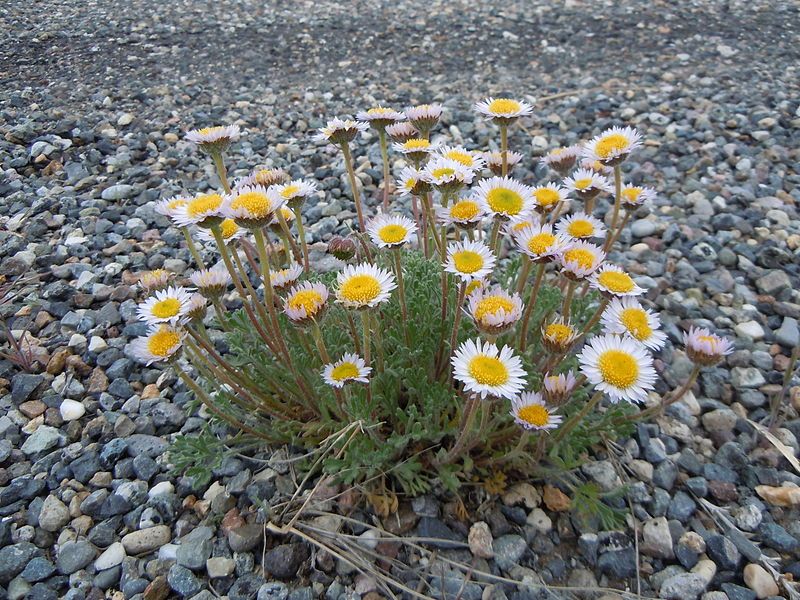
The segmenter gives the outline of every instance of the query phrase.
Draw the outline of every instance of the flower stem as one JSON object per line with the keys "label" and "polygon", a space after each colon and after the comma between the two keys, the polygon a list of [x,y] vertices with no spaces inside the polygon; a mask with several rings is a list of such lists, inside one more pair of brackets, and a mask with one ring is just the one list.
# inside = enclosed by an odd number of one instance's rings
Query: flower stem
{"label": "flower stem", "polygon": [[230,328],[225,317],[225,310],[222,304],[220,297],[215,297],[211,299],[211,302],[214,307],[220,325],[224,331],[229,332]]}
{"label": "flower stem", "polygon": [[312,323],[312,332],[313,338],[323,364],[327,364],[331,362],[330,356],[326,346],[318,323],[314,320]]}
{"label": "flower stem", "polygon": [[615,232],[608,232],[612,235],[610,241],[607,240],[607,245],[606,252],[610,252],[618,240],[631,217],[633,211],[627,210],[618,228]]}
{"label": "flower stem", "polygon": [[450,346],[448,360],[443,363],[442,368],[446,369],[454,353],[458,338],[458,332],[460,324],[463,303],[467,285],[465,282],[461,282],[459,286],[457,302],[455,308],[455,312],[450,340]]}
{"label": "flower stem", "polygon": [[406,301],[401,255],[401,248],[397,248],[391,251],[394,258],[396,275],[398,284],[398,293],[401,310],[403,331],[406,344],[410,345],[410,338],[408,328],[408,317]]}
{"label": "flower stem", "polygon": [[537,297],[546,266],[546,263],[542,262],[538,266],[534,283],[532,290],[526,305],[521,327],[519,348],[521,353],[525,351],[527,343],[528,331],[529,323]]}
{"label": "flower stem", "polygon": [[518,275],[518,280],[515,289],[518,294],[521,294],[528,279],[533,262],[528,256],[523,254],[522,261],[523,259],[523,264],[520,271]]}
{"label": "flower stem", "polygon": [[506,177],[508,173],[508,124],[500,124],[501,144],[501,148],[502,170],[501,172],[503,177]]}
{"label": "flower stem", "polygon": [[499,238],[499,233],[501,222],[499,218],[495,218],[491,231],[490,246],[496,257],[499,257]]}
{"label": "flower stem", "polygon": [[341,146],[344,157],[345,166],[349,177],[352,190],[353,198],[356,209],[360,232],[362,233],[366,233],[366,229],[361,202],[360,193],[349,146],[349,143],[343,143]]}
{"label": "flower stem", "polygon": [[[615,193],[615,200],[611,225],[608,232],[615,232],[617,227],[621,202],[621,189],[622,183],[621,164],[614,165]],[[603,249],[607,253],[613,240],[613,235],[610,234]]]}
{"label": "flower stem", "polygon": [[438,464],[448,464],[457,456],[458,456],[468,440],[470,436],[471,430],[479,400],[474,396],[470,395],[466,401],[462,415],[461,424],[461,431],[452,448]]}
{"label": "flower stem", "polygon": [[383,208],[384,212],[388,212],[389,208],[390,167],[388,153],[388,147],[385,128],[381,128],[379,132],[380,145],[383,165],[383,177],[384,181],[383,196]]}
{"label": "flower stem", "polygon": [[275,213],[282,231],[285,245],[287,242],[291,249],[291,255],[287,247],[286,253],[287,259],[287,264],[291,264],[291,257],[293,256],[297,262],[300,262],[300,252],[295,244],[289,227],[283,215],[280,210]]}
{"label": "flower stem", "polygon": [[188,248],[196,264],[198,269],[205,269],[205,265],[193,240],[189,231],[188,227],[180,227]]}
{"label": "flower stem", "polygon": [[568,420],[562,427],[558,429],[554,438],[554,442],[558,442],[562,439],[577,426],[586,415],[599,404],[603,396],[602,391],[597,390],[581,411]]}
{"label": "flower stem", "polygon": [[568,283],[565,297],[564,298],[562,306],[562,316],[565,320],[569,319],[569,318],[574,292],[576,285],[575,281],[570,280]]}
{"label": "flower stem", "polygon": [[217,174],[219,178],[225,192],[229,194],[231,191],[231,189],[228,181],[226,169],[222,155],[223,154],[219,152],[215,152],[210,155],[213,161],[216,168]]}
{"label": "flower stem", "polygon": [[368,310],[361,310],[362,330],[363,348],[365,364],[370,367],[371,357],[370,323],[370,318]]}
{"label": "flower stem", "polygon": [[304,271],[307,275],[310,271],[308,247],[302,218],[301,208],[298,204],[294,209],[296,223],[301,245],[303,258]]}

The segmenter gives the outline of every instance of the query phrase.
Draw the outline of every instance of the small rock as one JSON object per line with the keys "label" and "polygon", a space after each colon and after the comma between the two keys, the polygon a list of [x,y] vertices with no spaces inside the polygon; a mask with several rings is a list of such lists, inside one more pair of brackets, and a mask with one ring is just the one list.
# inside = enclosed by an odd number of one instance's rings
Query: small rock
{"label": "small rock", "polygon": [[64,399],[59,409],[62,419],[67,422],[79,419],[85,414],[86,409],[82,402],[70,399]]}
{"label": "small rock", "polygon": [[663,582],[659,591],[659,598],[666,600],[691,600],[697,598],[700,594],[704,592],[708,584],[702,576],[695,573],[680,573],[669,578]]}
{"label": "small rock", "polygon": [[487,523],[482,521],[473,524],[469,531],[468,540],[470,550],[474,556],[481,558],[490,559],[494,556],[493,545],[493,537]]}
{"label": "small rock", "polygon": [[673,543],[667,519],[663,516],[646,521],[643,525],[642,532],[643,539],[641,549],[643,553],[653,557],[670,559],[674,557]]}
{"label": "small rock", "polygon": [[755,563],[752,563],[745,566],[743,573],[743,578],[746,585],[755,592],[756,596],[761,600],[773,596],[779,596],[779,588],[772,576],[760,565]]}
{"label": "small rock", "polygon": [[130,555],[136,555],[151,552],[157,549],[161,546],[170,542],[171,538],[171,532],[169,526],[163,525],[132,532],[124,536],[121,541],[126,552]]}
{"label": "small rock", "polygon": [[720,535],[711,535],[706,538],[706,546],[707,552],[711,559],[723,570],[727,570],[731,571],[737,568],[741,559],[740,552],[733,543],[727,537]]}
{"label": "small rock", "polygon": [[81,540],[82,541],[68,541],[61,545],[56,562],[56,567],[61,574],[68,575],[72,574],[88,565],[95,558],[95,549],[89,542]]}
{"label": "small rock", "polygon": [[549,510],[557,512],[569,510],[571,507],[571,502],[570,498],[557,488],[548,484],[544,486],[544,490],[543,499],[546,506]]}
{"label": "small rock", "polygon": [[509,534],[501,537],[494,541],[492,546],[494,554],[494,558],[495,562],[500,569],[507,571],[517,564],[519,560],[525,552],[527,548],[527,544],[524,538],[518,535],[513,534]]}
{"label": "small rock", "polygon": [[215,557],[207,559],[206,563],[206,569],[209,577],[216,578],[227,577],[233,573],[235,566],[234,560],[226,557]]}
{"label": "small rock", "polygon": [[300,543],[292,543],[280,545],[267,552],[264,558],[264,564],[267,571],[277,578],[282,579],[290,579],[295,577],[299,568],[309,557],[308,547]]}
{"label": "small rock", "polygon": [[49,495],[43,502],[39,515],[39,526],[46,531],[51,532],[58,532],[69,522],[70,516],[68,508],[55,496]]}
{"label": "small rock", "polygon": [[96,569],[100,571],[112,568],[122,563],[126,556],[125,548],[121,542],[114,542],[96,559],[94,564]]}

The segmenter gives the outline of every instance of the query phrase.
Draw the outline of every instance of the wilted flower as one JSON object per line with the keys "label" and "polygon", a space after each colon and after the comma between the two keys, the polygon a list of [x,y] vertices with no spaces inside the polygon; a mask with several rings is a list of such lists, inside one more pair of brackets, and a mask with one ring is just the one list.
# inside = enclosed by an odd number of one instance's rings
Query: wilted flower
{"label": "wilted flower", "polygon": [[329,292],[323,283],[303,282],[290,290],[284,301],[284,310],[288,318],[297,325],[306,325],[321,318],[324,311],[327,307]]}
{"label": "wilted flower", "polygon": [[[495,176],[502,176],[503,165],[502,164],[503,160],[502,153],[497,151],[488,151],[483,153],[484,160],[487,166]],[[506,159],[508,171],[511,172],[516,165],[523,159],[523,155],[521,153],[513,151],[508,151],[507,154]]]}
{"label": "wilted flower", "polygon": [[468,310],[478,329],[490,335],[498,335],[512,327],[522,316],[523,304],[519,294],[510,294],[498,286],[491,288],[485,288],[472,293],[468,299]]}

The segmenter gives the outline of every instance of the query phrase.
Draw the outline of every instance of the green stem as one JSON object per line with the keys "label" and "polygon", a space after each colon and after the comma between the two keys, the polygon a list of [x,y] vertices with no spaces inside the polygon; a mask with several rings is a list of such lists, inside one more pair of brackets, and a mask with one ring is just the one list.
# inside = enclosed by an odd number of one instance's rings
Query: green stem
{"label": "green stem", "polygon": [[519,346],[521,354],[526,350],[529,322],[536,302],[538,293],[547,263],[542,262],[538,266],[533,287],[527,303],[523,317],[520,334],[520,341]]}
{"label": "green stem", "polygon": [[505,123],[500,125],[501,143],[502,173],[502,177],[506,177],[508,173],[508,127]]}
{"label": "green stem", "polygon": [[515,289],[518,294],[521,294],[528,279],[533,262],[527,255],[523,254],[523,264],[518,276],[518,280]]}
{"label": "green stem", "polygon": [[566,424],[559,428],[554,438],[554,443],[556,443],[563,439],[566,435],[576,427],[589,412],[599,404],[603,396],[602,391],[597,390],[590,400],[586,404],[581,411],[568,420]]}
{"label": "green stem", "polygon": [[462,449],[466,444],[469,438],[477,407],[479,400],[474,396],[469,396],[466,401],[462,415],[462,427],[459,436],[451,449],[444,457],[439,464],[449,464],[454,458],[460,454]]}
{"label": "green stem", "polygon": [[205,265],[202,258],[199,253],[189,231],[188,227],[180,227],[188,248],[191,254],[194,259],[198,269],[205,269]]}
{"label": "green stem", "polygon": [[[622,183],[621,164],[614,165],[615,193],[615,200],[611,225],[608,231],[612,232],[616,231],[621,203],[621,189]],[[608,252],[611,243],[613,238],[609,236],[604,247],[604,251]]]}
{"label": "green stem", "polygon": [[349,143],[343,143],[341,146],[344,157],[345,166],[350,180],[354,202],[356,209],[360,232],[362,233],[366,233],[365,223],[361,203],[360,193],[349,147]]}
{"label": "green stem", "polygon": [[225,310],[223,306],[219,297],[211,298],[211,302],[214,307],[220,325],[224,331],[228,332],[231,330],[229,326],[225,317]]}
{"label": "green stem", "polygon": [[[297,262],[300,262],[300,252],[295,244],[289,227],[281,211],[279,210],[275,213],[284,236],[284,243],[288,243],[291,248],[292,254]],[[291,264],[290,254],[287,249],[287,264]]]}
{"label": "green stem", "polygon": [[361,310],[362,330],[363,348],[365,364],[370,367],[371,357],[370,323],[369,313],[368,310]]}
{"label": "green stem", "polygon": [[497,248],[498,244],[499,237],[499,233],[501,222],[499,218],[495,217],[491,232],[490,247],[494,253],[496,257],[499,257],[499,248]]}
{"label": "green stem", "polygon": [[388,153],[388,147],[385,129],[379,129],[379,135],[381,152],[383,164],[383,177],[384,181],[383,196],[383,208],[384,212],[388,212],[389,208],[390,167]]}
{"label": "green stem", "polygon": [[298,204],[294,209],[296,223],[301,245],[303,258],[304,270],[306,274],[310,272],[309,255],[306,237],[304,227],[302,220],[301,208]]}
{"label": "green stem", "polygon": [[565,321],[569,319],[572,301],[576,285],[576,281],[569,280],[565,297],[564,298],[562,306],[562,315]]}
{"label": "green stem", "polygon": [[229,194],[231,191],[227,176],[226,167],[225,167],[223,158],[221,153],[215,151],[211,156],[215,166],[219,178],[225,192]]}
{"label": "green stem", "polygon": [[405,294],[401,255],[401,248],[397,248],[392,251],[395,264],[395,268],[398,285],[398,293],[401,309],[403,333],[406,344],[410,346],[410,338],[408,328],[408,315]]}

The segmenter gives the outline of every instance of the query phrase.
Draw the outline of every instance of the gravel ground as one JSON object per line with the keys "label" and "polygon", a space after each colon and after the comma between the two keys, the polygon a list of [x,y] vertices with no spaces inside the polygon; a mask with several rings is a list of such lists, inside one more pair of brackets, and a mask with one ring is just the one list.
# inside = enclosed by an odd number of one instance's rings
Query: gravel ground
{"label": "gravel ground", "polygon": [[[306,214],[316,249],[354,223],[340,158],[311,140],[312,130],[329,118],[383,101],[397,107],[435,99],[447,107],[439,133],[473,146],[495,145],[496,132],[470,110],[475,101],[488,94],[541,97],[575,90],[579,93],[542,102],[510,141],[528,157],[515,175],[530,183],[546,176],[530,159],[549,148],[583,139],[613,124],[635,125],[648,140],[625,176],[658,188],[655,206],[637,212],[614,260],[632,270],[660,310],[670,340],[659,366],[668,385],[683,381],[691,366],[679,348],[679,333],[691,319],[734,338],[738,349],[657,422],[640,426],[616,457],[599,457],[583,474],[607,490],[627,481],[632,517],[626,530],[597,533],[596,524],[576,522],[529,484],[511,490],[472,516],[488,524],[482,552],[442,548],[439,553],[520,582],[631,590],[666,599],[748,600],[788,594],[776,586],[768,567],[800,579],[798,503],[777,506],[756,495],[755,486],[799,485],[800,475],[746,420],[763,420],[800,336],[799,96],[800,8],[792,2],[535,2],[475,3],[404,0],[384,7],[372,2],[192,2],[6,1],[0,8],[0,274],[18,282],[0,305],[0,315],[16,336],[26,331],[38,362],[29,374],[0,359],[0,598],[277,598],[379,598],[374,581],[292,539],[264,536],[256,501],[282,501],[294,484],[285,464],[240,458],[227,459],[206,488],[171,474],[163,453],[177,432],[196,432],[204,420],[183,410],[189,396],[171,375],[133,363],[125,345],[143,329],[135,318],[135,273],[156,266],[187,273],[191,262],[178,232],[152,210],[151,201],[179,192],[195,193],[216,185],[213,170],[181,137],[191,127],[237,122],[246,132],[228,160],[235,175],[260,162],[318,179],[325,196],[309,203]],[[400,518],[383,525],[393,531],[465,541],[468,529],[442,499],[431,496],[401,503]],[[369,204],[378,200],[380,156],[374,139],[364,138],[355,152]],[[481,587],[436,566],[432,595],[480,599]],[[794,387],[778,437],[797,456],[800,436],[800,390]],[[520,599],[566,593],[498,583],[482,597]],[[84,414],[62,416],[64,399],[79,401]]]}

